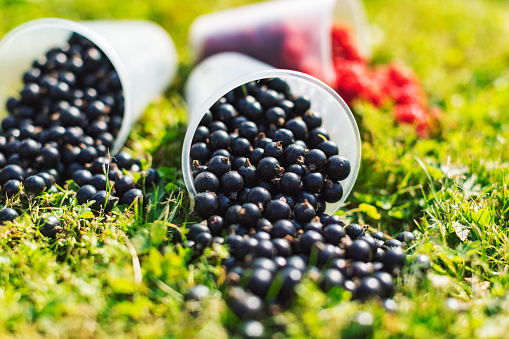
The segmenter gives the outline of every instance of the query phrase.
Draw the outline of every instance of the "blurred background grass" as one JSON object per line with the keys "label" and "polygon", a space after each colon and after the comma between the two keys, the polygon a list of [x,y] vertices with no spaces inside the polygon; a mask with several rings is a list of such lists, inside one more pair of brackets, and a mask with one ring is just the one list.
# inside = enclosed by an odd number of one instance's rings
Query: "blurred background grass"
{"label": "blurred background grass", "polygon": [[[508,227],[509,210],[507,142],[509,135],[509,4],[505,1],[365,0],[374,40],[373,63],[379,64],[397,60],[414,69],[433,103],[442,108],[442,134],[435,139],[417,139],[411,127],[396,127],[388,107],[380,110],[360,102],[353,107],[364,139],[361,171],[349,203],[339,213],[350,221],[358,221],[393,234],[402,230],[417,230],[418,240],[409,250],[409,263],[419,252],[429,255],[435,265],[425,276],[410,265],[398,281],[397,311],[389,313],[379,301],[362,304],[347,301],[340,291],[323,295],[309,280],[299,288],[299,300],[291,310],[266,322],[269,336],[278,337],[501,337],[506,336],[509,322],[508,277],[509,236]],[[223,254],[220,249],[211,250],[205,257],[191,264],[186,263],[187,251],[177,254],[167,248],[167,221],[180,223],[188,219],[186,196],[180,173],[180,152],[186,124],[186,113],[181,89],[192,67],[192,59],[186,43],[188,30],[194,17],[208,12],[248,3],[244,0],[197,1],[189,2],[169,0],[39,1],[0,0],[0,36],[22,23],[39,17],[60,17],[75,20],[115,19],[148,19],[158,23],[170,32],[179,52],[179,72],[171,88],[148,108],[143,118],[133,128],[127,146],[132,153],[148,157],[158,168],[163,168],[167,182],[174,182],[161,208],[176,216],[159,221],[145,220],[130,213],[118,215],[112,220],[89,219],[65,206],[58,211],[70,229],[81,223],[88,226],[55,243],[38,238],[33,230],[32,218],[50,202],[34,203],[16,227],[2,227],[0,234],[0,336],[103,337],[165,337],[223,337],[233,333],[238,321],[227,311],[216,282],[222,276],[215,260]],[[211,287],[211,297],[195,312],[195,306],[184,301],[182,295],[197,282]],[[141,262],[142,285],[133,280],[132,256],[127,245],[131,241]],[[458,223],[468,236],[458,231]]]}

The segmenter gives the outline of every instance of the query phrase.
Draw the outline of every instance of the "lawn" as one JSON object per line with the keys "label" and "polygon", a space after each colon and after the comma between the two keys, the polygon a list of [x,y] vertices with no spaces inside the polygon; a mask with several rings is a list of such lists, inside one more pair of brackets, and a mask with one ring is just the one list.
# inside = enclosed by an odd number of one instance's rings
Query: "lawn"
{"label": "lawn", "polygon": [[[267,337],[394,337],[439,338],[464,337],[491,338],[508,336],[509,324],[509,188],[509,114],[509,5],[504,1],[453,0],[399,1],[365,0],[373,34],[373,63],[378,64],[396,60],[412,68],[419,77],[432,103],[441,108],[441,131],[435,138],[419,139],[411,126],[396,126],[388,106],[380,109],[360,101],[353,105],[362,140],[362,164],[353,192],[338,214],[347,219],[393,235],[404,230],[413,231],[418,240],[407,249],[407,265],[398,279],[393,303],[350,301],[346,292],[336,289],[326,295],[316,286],[312,273],[297,289],[297,298],[292,308],[263,322]],[[31,199],[14,199],[7,203],[25,212],[17,221],[0,227],[0,337],[212,337],[235,336],[240,322],[228,309],[223,299],[225,274],[218,263],[228,252],[221,246],[206,250],[205,256],[192,260],[190,250],[176,249],[171,243],[174,228],[196,220],[189,216],[189,199],[182,179],[180,156],[187,118],[182,88],[192,67],[192,57],[187,45],[187,31],[194,17],[208,12],[248,3],[244,0],[196,1],[87,0],[63,1],[0,0],[0,37],[23,22],[40,17],[60,17],[76,20],[125,18],[148,19],[159,23],[172,35],[179,53],[179,70],[173,85],[147,109],[143,117],[133,128],[126,145],[128,153],[148,159],[144,165],[158,168],[164,179],[152,196],[152,204],[146,212],[116,207],[109,216],[96,216],[83,206],[76,206],[73,191],[64,191]],[[55,240],[44,239],[34,226],[36,218],[49,211],[63,220],[64,232]],[[186,300],[186,292],[198,283],[208,286],[211,294],[202,303]],[[422,253],[432,260],[432,268],[424,273],[411,262]]]}

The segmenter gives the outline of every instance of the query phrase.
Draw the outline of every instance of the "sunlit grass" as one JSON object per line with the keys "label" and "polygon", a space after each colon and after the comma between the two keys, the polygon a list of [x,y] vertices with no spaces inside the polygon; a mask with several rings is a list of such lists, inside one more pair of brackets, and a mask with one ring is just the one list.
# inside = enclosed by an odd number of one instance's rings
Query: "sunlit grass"
{"label": "sunlit grass", "polygon": [[[294,307],[264,322],[268,337],[445,337],[505,337],[509,316],[509,257],[509,154],[507,150],[509,139],[509,6],[504,1],[397,1],[365,0],[377,41],[373,57],[374,64],[397,60],[413,68],[418,75],[432,102],[442,108],[441,133],[436,139],[418,139],[410,126],[395,126],[389,107],[377,109],[359,101],[354,107],[363,140],[361,170],[349,202],[339,213],[351,221],[357,221],[393,235],[402,230],[414,231],[418,239],[408,251],[409,264],[419,254],[429,255],[434,267],[425,274],[408,264],[397,283],[396,310],[389,313],[379,301],[362,304],[349,301],[346,291],[334,290],[325,296],[317,287],[311,274],[300,287]],[[187,32],[193,18],[203,13],[248,2],[243,0],[197,1],[25,1],[0,0],[0,35],[28,20],[49,15],[77,20],[131,18],[154,20],[169,31],[179,50],[179,72],[171,88],[147,108],[145,115],[133,128],[125,147],[128,152],[147,159],[146,166],[156,166],[165,180],[151,196],[152,203],[147,213],[135,208],[116,207],[110,215],[94,215],[88,208],[75,206],[73,192],[64,190],[32,199],[16,197],[1,203],[25,212],[17,221],[0,227],[0,336],[103,337],[121,336],[144,337],[223,337],[234,334],[238,322],[222,300],[224,274],[217,264],[225,254],[224,248],[209,249],[203,258],[192,260],[191,250],[173,247],[174,229],[194,220],[189,214],[189,203],[180,168],[180,155],[187,117],[181,90],[192,67],[191,54],[187,46]],[[64,232],[55,241],[45,240],[35,226],[39,217],[49,211],[63,220]],[[184,300],[186,292],[199,282],[211,289],[210,298],[201,304]]]}

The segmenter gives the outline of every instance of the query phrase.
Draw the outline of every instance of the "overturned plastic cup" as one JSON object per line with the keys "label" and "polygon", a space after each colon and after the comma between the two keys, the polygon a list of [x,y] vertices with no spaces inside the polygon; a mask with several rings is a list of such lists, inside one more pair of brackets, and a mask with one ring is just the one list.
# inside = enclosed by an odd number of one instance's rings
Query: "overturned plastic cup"
{"label": "overturned plastic cup", "polygon": [[89,40],[99,48],[110,61],[118,75],[124,96],[124,109],[122,123],[119,131],[115,138],[110,152],[114,155],[123,145],[133,124],[140,116],[148,104],[164,91],[174,77],[177,67],[177,53],[173,41],[165,30],[156,24],[148,21],[134,20],[91,21],[77,22],[56,18],[46,18],[31,21],[21,25],[9,32],[0,42],[0,116],[6,116],[5,105],[9,97],[17,95],[22,88],[22,76],[31,66],[34,60],[43,55],[49,50],[66,43],[73,34],[78,34]]}
{"label": "overturned plastic cup", "polygon": [[312,75],[329,84],[333,84],[335,80],[332,45],[332,28],[335,23],[348,27],[353,33],[362,56],[369,57],[371,53],[369,27],[362,0],[273,0],[220,11],[201,16],[194,21],[190,30],[190,44],[198,62],[214,54],[229,51],[246,54],[278,68],[296,70]]}
{"label": "overturned plastic cup", "polygon": [[333,203],[327,203],[326,212],[331,214],[338,210],[342,203],[346,200],[354,185],[359,171],[361,156],[361,143],[359,131],[353,115],[346,103],[336,92],[323,82],[307,74],[295,71],[278,69],[245,55],[239,53],[225,52],[210,57],[198,65],[191,74],[185,86],[185,97],[188,105],[189,123],[183,144],[182,157],[182,168],[185,184],[190,195],[193,207],[194,203],[194,197],[197,193],[193,181],[193,171],[190,153],[194,135],[203,117],[214,103],[231,91],[247,83],[264,79],[280,78],[288,83],[291,93],[295,96],[305,96],[310,100],[311,104],[310,110],[320,113],[322,118],[322,125],[327,131],[331,140],[337,144],[339,149],[339,155],[345,157],[349,160],[351,167],[350,175],[344,180],[340,182],[343,187],[343,195],[340,201]]}

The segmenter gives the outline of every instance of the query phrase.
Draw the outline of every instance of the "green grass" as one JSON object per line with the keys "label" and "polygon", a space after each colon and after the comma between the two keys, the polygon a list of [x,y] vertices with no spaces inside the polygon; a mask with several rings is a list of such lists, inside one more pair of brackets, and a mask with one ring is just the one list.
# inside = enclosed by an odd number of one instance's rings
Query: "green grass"
{"label": "green grass", "polygon": [[[365,0],[377,43],[374,48],[373,63],[397,60],[413,68],[420,78],[432,102],[442,108],[441,135],[434,139],[418,139],[410,127],[396,127],[388,108],[380,110],[360,102],[354,106],[363,141],[362,166],[352,195],[339,213],[349,220],[364,223],[391,234],[404,230],[413,230],[419,239],[408,251],[409,263],[417,254],[428,254],[434,266],[425,276],[409,264],[397,283],[396,312],[387,312],[380,302],[351,302],[343,291],[335,290],[326,295],[319,291],[310,275],[298,289],[298,299],[291,309],[266,321],[267,336],[278,337],[444,337],[506,337],[509,318],[509,233],[508,229],[509,207],[509,33],[509,8],[505,1],[399,1]],[[76,207],[72,190],[28,200],[17,197],[0,203],[26,211],[16,223],[0,226],[0,337],[224,337],[234,334],[238,322],[222,300],[224,274],[217,264],[227,253],[221,246],[208,250],[205,256],[189,263],[190,253],[185,250],[174,251],[169,243],[174,225],[182,225],[189,220],[188,201],[180,169],[180,151],[186,127],[186,112],[181,90],[192,67],[190,52],[186,44],[188,28],[195,17],[203,13],[246,3],[242,0],[199,1],[135,0],[113,1],[42,1],[0,0],[0,36],[29,19],[52,16],[77,20],[123,18],[136,18],[156,21],[170,32],[179,50],[179,72],[172,87],[148,108],[142,120],[134,126],[126,146],[128,151],[145,157],[164,174],[164,182],[153,197],[154,204],[146,213],[116,207],[111,216],[94,216],[87,207]],[[45,240],[37,230],[37,218],[48,211],[63,219],[64,233],[55,241]],[[211,288],[211,296],[202,304],[184,301],[185,292],[199,282]]]}

